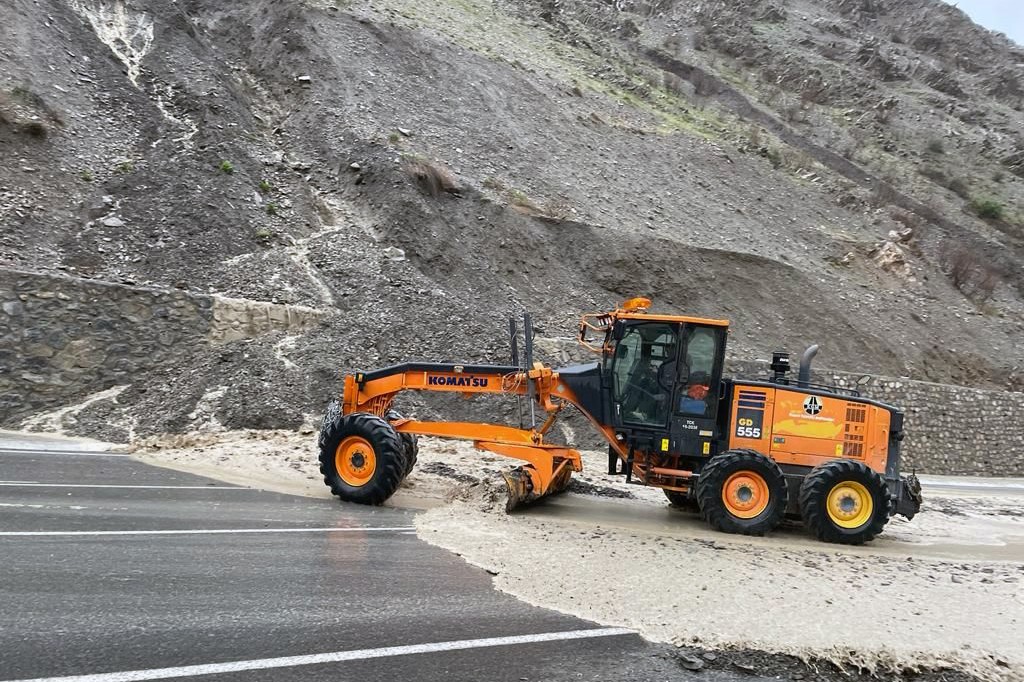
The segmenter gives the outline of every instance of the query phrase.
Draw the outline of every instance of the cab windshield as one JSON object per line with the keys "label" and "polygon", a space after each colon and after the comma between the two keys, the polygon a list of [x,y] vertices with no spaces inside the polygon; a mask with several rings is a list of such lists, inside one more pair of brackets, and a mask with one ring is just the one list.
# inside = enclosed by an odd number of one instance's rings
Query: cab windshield
{"label": "cab windshield", "polygon": [[640,425],[662,426],[666,424],[670,410],[671,388],[675,378],[677,343],[677,333],[674,325],[662,323],[644,323],[630,326],[616,345],[613,374],[613,389],[616,408],[623,422]]}

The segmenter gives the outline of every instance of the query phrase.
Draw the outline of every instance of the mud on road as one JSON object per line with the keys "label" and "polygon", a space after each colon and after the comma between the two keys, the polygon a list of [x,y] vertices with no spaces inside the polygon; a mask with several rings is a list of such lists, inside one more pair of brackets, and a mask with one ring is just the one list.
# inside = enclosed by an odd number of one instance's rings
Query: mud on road
{"label": "mud on road", "polygon": [[[585,469],[571,490],[510,516],[504,513],[499,473],[509,462],[461,443],[421,438],[419,465],[389,504],[425,509],[415,520],[419,537],[456,553],[493,574],[496,587],[531,603],[607,624],[635,628],[650,640],[675,644],[681,650],[760,651],[877,674],[952,669],[986,680],[1024,680],[1024,519],[1019,510],[1024,494],[963,492],[926,495],[925,509],[911,522],[895,518],[879,538],[865,547],[828,546],[813,539],[797,524],[786,525],[764,539],[714,533],[694,514],[669,507],[661,492],[602,475],[605,454],[585,451]],[[327,497],[313,453],[314,435],[285,432],[234,432],[153,439],[137,447],[136,456],[144,461],[280,491]]]}

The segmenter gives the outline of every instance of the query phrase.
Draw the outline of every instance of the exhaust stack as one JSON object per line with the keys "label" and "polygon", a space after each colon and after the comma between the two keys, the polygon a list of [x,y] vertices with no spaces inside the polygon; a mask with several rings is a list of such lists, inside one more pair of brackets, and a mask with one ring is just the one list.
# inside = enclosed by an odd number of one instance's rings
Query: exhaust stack
{"label": "exhaust stack", "polygon": [[800,361],[798,377],[798,387],[807,387],[810,381],[810,370],[812,361],[818,352],[819,348],[819,344],[813,344],[804,351]]}

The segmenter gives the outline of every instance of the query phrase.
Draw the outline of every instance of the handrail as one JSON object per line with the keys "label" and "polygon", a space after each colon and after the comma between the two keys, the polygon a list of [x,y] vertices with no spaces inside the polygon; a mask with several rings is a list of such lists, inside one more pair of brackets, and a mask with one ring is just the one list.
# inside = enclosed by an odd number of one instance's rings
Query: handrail
{"label": "handrail", "polygon": [[[606,340],[608,331],[611,329],[612,321],[612,316],[607,313],[590,313],[582,316],[579,326],[579,334],[578,341],[580,345],[594,353],[603,354],[607,349]],[[604,338],[601,343],[601,346],[593,346],[587,339],[587,330],[601,334]],[[596,324],[591,323],[590,320],[595,320]]]}

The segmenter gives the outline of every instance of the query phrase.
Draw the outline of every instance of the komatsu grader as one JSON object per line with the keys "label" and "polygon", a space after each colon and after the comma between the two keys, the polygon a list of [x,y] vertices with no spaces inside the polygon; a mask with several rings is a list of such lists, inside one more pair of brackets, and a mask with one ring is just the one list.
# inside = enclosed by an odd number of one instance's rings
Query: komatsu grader
{"label": "komatsu grader", "polygon": [[[912,518],[921,508],[921,488],[916,476],[899,474],[904,415],[896,407],[862,397],[855,391],[810,383],[810,362],[818,346],[805,351],[795,382],[789,376],[789,355],[774,353],[770,376],[762,380],[723,378],[728,321],[649,313],[650,300],[635,297],[609,313],[585,315],[579,327],[579,342],[601,356],[599,361],[556,370],[533,360],[531,325],[526,317],[525,366],[519,364],[514,322],[512,326],[513,365],[410,363],[345,375],[342,397],[329,405],[319,437],[320,467],[330,491],[344,501],[379,505],[395,492],[416,461],[418,435],[472,440],[477,448],[521,461],[522,465],[504,474],[509,493],[507,509],[567,489],[571,474],[583,470],[579,451],[546,440],[559,413],[570,404],[584,414],[609,444],[608,474],[624,475],[627,481],[661,488],[673,505],[696,507],[712,528],[731,533],[761,535],[774,529],[787,516],[800,518],[821,541],[860,545],[879,534],[893,513]],[[460,421],[422,421],[402,417],[391,408],[396,395],[407,390],[521,396],[546,417],[539,426],[535,417],[529,428]]]}

